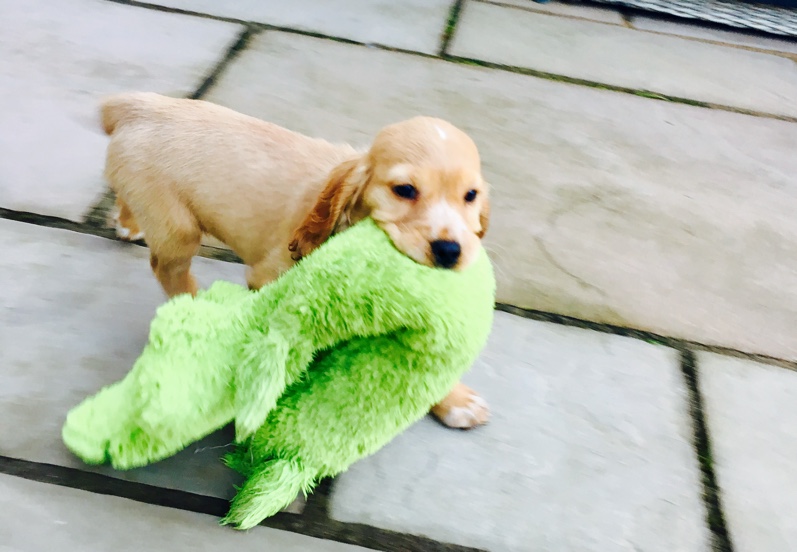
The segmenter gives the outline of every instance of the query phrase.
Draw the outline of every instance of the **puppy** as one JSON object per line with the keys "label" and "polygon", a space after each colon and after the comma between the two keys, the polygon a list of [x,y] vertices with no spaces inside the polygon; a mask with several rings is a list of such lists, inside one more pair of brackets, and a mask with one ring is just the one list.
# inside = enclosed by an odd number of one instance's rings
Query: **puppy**
{"label": "puppy", "polygon": [[[482,179],[478,149],[464,132],[439,118],[417,117],[382,128],[367,151],[308,137],[205,101],[167,98],[153,93],[132,93],[109,97],[101,107],[102,124],[109,137],[105,175],[116,196],[116,235],[127,240],[144,238],[150,248],[151,268],[168,296],[198,291],[190,269],[191,261],[198,251],[203,234],[209,234],[227,244],[247,265],[246,280],[253,290],[273,280],[332,236],[370,215],[400,251],[423,265],[461,271],[472,262],[489,221],[488,184]],[[486,422],[489,412],[485,401],[461,383],[432,412],[449,427],[469,428]]]}

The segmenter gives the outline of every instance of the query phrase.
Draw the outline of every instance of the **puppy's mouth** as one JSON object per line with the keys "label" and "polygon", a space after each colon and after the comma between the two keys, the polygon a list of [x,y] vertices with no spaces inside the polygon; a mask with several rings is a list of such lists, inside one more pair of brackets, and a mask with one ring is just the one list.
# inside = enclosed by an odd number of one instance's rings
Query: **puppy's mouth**
{"label": "puppy's mouth", "polygon": [[470,257],[460,241],[446,239],[432,239],[425,237],[419,232],[409,232],[404,229],[400,229],[396,223],[374,220],[385,230],[396,248],[408,257],[420,264],[432,268],[437,268],[456,271],[463,270],[470,262]]}

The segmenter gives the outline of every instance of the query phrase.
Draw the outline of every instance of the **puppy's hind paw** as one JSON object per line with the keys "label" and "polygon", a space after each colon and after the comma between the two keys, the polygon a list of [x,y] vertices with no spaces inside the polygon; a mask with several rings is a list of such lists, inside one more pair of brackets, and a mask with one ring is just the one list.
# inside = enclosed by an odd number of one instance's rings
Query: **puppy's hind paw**
{"label": "puppy's hind paw", "polygon": [[458,429],[471,429],[487,423],[490,417],[490,410],[486,401],[470,388],[460,383],[454,389],[443,401],[432,409],[433,415],[443,424],[448,427]]}
{"label": "puppy's hind paw", "polygon": [[458,429],[470,429],[487,423],[489,419],[490,415],[489,407],[484,399],[478,395],[475,394],[470,397],[470,401],[466,404],[462,406],[453,406],[441,420],[447,427]]}
{"label": "puppy's hind paw", "polygon": [[144,232],[140,230],[134,222],[131,224],[125,225],[121,219],[118,211],[115,211],[113,218],[115,232],[118,238],[124,241],[130,241],[130,242],[142,240],[144,239]]}

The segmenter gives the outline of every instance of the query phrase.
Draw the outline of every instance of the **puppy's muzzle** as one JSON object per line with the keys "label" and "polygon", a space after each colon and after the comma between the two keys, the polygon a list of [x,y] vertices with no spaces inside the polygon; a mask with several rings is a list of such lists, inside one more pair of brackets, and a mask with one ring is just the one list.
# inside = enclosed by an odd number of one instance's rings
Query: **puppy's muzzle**
{"label": "puppy's muzzle", "polygon": [[431,242],[431,249],[436,266],[444,268],[451,268],[455,266],[459,260],[461,255],[461,247],[458,242],[445,240],[438,240]]}

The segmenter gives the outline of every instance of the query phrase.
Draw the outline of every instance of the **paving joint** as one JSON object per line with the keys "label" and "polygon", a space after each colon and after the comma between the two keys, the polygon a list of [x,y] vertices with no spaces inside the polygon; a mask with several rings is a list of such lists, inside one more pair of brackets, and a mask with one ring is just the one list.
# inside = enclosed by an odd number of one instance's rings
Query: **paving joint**
{"label": "paving joint", "polygon": [[632,15],[632,11],[623,6],[619,7],[618,11],[622,19],[622,22],[624,27],[638,31],[638,29],[633,28]]}
{"label": "paving joint", "polygon": [[247,26],[234,43],[230,46],[225,54],[222,58],[211,71],[198,88],[187,98],[196,100],[203,98],[208,91],[214,86],[229,64],[246,48],[250,41],[255,35],[259,34],[263,30],[251,26]]}
{"label": "paving joint", "polygon": [[706,509],[706,521],[712,534],[712,547],[715,552],[733,552],[734,548],[728,530],[722,506],[721,493],[714,470],[712,449],[704,411],[702,396],[699,387],[699,376],[697,362],[694,352],[684,348],[681,352],[681,370],[684,377],[690,401],[689,409],[693,427],[693,442],[700,466],[703,489],[703,498]]}
{"label": "paving joint", "polygon": [[[464,65],[473,65],[537,78],[638,96],[651,99],[676,103],[758,117],[797,123],[797,117],[764,112],[664,94],[657,92],[607,84],[533,69],[502,64],[448,54],[431,54],[374,43],[367,43],[326,34],[207,14],[199,12],[144,3],[136,0],[104,0],[109,2],[169,13],[186,15],[242,25],[248,28],[281,32],[371,48]],[[617,26],[612,23],[593,22]],[[785,54],[781,57],[792,58]],[[515,7],[506,5],[500,4],[504,7]],[[773,55],[772,51],[765,52]],[[447,48],[449,44],[443,44]]]}
{"label": "paving joint", "polygon": [[[76,222],[58,217],[8,209],[0,207],[0,219],[2,219],[56,229],[61,229],[116,241],[134,247],[147,247],[143,240],[132,242],[124,242],[116,237],[115,230],[109,227],[105,226],[104,222]],[[241,263],[241,259],[232,251],[208,245],[202,245],[198,254],[203,257],[226,262]],[[106,195],[98,204],[102,204],[106,199]],[[89,217],[97,217],[90,213]]]}
{"label": "paving joint", "polygon": [[450,62],[477,66],[540,78],[545,80],[563,82],[576,85],[633,95],[650,99],[688,105],[703,108],[730,112],[738,114],[784,121],[793,123],[797,123],[797,117],[776,114],[702,101],[676,96],[668,95],[653,91],[637,89],[602,83],[523,67],[511,66],[470,58],[452,55],[446,55],[445,57],[439,58]]}
{"label": "paving joint", "polygon": [[596,322],[565,315],[519,307],[504,303],[496,303],[495,310],[538,321],[583,329],[640,340],[653,344],[666,346],[678,350],[698,350],[735,358],[740,358],[791,370],[797,372],[797,361],[793,361],[756,353],[725,347],[705,344],[681,338],[667,336],[653,332],[604,323]]}
{"label": "paving joint", "polygon": [[464,5],[464,0],[455,0],[451,6],[446,24],[441,41],[441,45],[438,54],[441,58],[447,55],[449,46],[456,32],[456,28]]}
{"label": "paving joint", "polygon": [[[98,494],[123,498],[147,504],[214,516],[218,518],[225,516],[230,504],[225,499],[119,479],[110,476],[68,467],[0,456],[0,473],[28,480],[70,488]],[[397,532],[365,524],[341,522],[330,518],[326,504],[331,487],[329,482],[321,482],[319,486],[320,496],[318,500],[325,504],[322,508],[314,508],[310,499],[303,514],[281,512],[263,521],[260,525],[270,528],[358,546],[383,552],[487,552],[480,549],[447,543],[421,536]]]}

